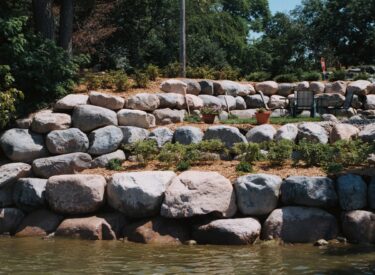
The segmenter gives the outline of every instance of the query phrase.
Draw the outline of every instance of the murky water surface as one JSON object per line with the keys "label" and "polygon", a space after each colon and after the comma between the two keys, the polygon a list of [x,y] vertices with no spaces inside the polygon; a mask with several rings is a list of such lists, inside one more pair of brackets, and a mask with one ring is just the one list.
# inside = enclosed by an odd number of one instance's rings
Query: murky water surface
{"label": "murky water surface", "polygon": [[126,243],[119,241],[99,242],[59,240],[21,239],[0,238],[0,274],[7,274],[21,273],[26,274],[115,274],[119,273],[124,274],[375,274],[375,246],[346,246],[319,248],[308,245],[280,246],[259,245],[239,247],[217,246],[188,246],[166,247]]}

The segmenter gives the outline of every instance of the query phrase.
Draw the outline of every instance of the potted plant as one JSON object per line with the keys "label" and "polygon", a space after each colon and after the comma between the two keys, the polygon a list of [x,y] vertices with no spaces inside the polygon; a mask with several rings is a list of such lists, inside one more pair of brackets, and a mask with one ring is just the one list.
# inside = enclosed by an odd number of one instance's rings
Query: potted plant
{"label": "potted plant", "polygon": [[270,120],[271,111],[267,110],[263,108],[259,108],[255,114],[255,116],[258,125],[267,124],[271,121]]}
{"label": "potted plant", "polygon": [[200,109],[200,111],[202,116],[202,120],[206,123],[209,124],[213,124],[216,116],[220,114],[221,110],[221,108],[217,107],[206,106]]}

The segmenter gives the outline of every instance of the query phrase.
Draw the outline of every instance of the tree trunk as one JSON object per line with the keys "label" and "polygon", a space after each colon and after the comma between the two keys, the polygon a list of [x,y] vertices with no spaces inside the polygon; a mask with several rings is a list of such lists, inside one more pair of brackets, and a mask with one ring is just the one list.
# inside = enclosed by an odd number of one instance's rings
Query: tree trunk
{"label": "tree trunk", "polygon": [[72,43],[73,23],[74,9],[73,5],[73,0],[61,0],[60,21],[59,38],[58,45],[65,49],[71,56],[72,52]]}
{"label": "tree trunk", "polygon": [[52,9],[53,0],[34,0],[32,1],[33,9],[33,13],[36,31],[36,33],[40,33],[42,37],[49,39],[54,40],[54,20],[53,16]]}

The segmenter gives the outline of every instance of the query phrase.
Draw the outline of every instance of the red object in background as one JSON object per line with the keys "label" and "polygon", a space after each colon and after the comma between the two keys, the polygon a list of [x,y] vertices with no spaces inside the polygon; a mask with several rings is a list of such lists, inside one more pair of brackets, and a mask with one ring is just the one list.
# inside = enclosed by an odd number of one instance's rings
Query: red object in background
{"label": "red object in background", "polygon": [[322,57],[320,63],[321,61],[321,65],[323,73],[327,72],[326,71],[326,67],[325,58]]}

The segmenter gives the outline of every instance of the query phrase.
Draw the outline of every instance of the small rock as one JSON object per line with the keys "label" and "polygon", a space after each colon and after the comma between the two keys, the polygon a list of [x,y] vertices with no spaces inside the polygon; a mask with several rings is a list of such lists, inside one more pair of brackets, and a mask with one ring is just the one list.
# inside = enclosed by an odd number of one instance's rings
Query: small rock
{"label": "small rock", "polygon": [[11,163],[0,166],[0,188],[3,188],[7,186],[11,186],[14,183],[20,178],[29,176],[31,173],[31,167],[29,164],[21,163]]}
{"label": "small rock", "polygon": [[37,176],[48,179],[49,177],[57,175],[70,174],[75,174],[80,172],[91,167],[91,163],[92,159],[91,156],[85,153],[72,153],[70,154],[60,155],[52,157],[36,159],[33,163],[32,166],[33,171]]}
{"label": "small rock", "polygon": [[321,117],[323,121],[329,122],[338,123],[339,121],[336,117],[335,115],[331,114],[323,114]]}
{"label": "small rock", "polygon": [[97,168],[106,168],[108,165],[110,161],[115,160],[125,161],[126,159],[126,157],[124,151],[120,150],[118,150],[116,151],[108,154],[102,155],[94,159],[91,163],[91,167],[92,169]]}
{"label": "small rock", "polygon": [[16,128],[25,129],[29,129],[31,126],[33,119],[32,117],[28,117],[28,118],[17,119],[15,123],[16,123]]}
{"label": "small rock", "polygon": [[322,239],[320,239],[314,243],[314,246],[316,246],[320,247],[329,245],[329,244],[326,240]]}

